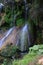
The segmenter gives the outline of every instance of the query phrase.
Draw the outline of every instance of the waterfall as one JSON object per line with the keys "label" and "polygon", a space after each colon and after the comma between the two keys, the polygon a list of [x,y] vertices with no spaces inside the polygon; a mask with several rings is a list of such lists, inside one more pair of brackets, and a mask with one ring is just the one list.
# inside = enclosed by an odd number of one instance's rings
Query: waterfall
{"label": "waterfall", "polygon": [[21,51],[26,51],[28,48],[28,24],[24,24],[26,25],[22,28],[20,35],[20,47]]}
{"label": "waterfall", "polygon": [[29,49],[28,48],[30,44],[29,33],[28,28],[29,30],[29,26],[27,22],[29,21],[27,21],[28,19],[28,5],[27,0],[22,0],[24,1],[25,13],[25,22],[26,22],[24,27],[22,29],[20,33],[20,47],[21,51],[25,51]]}
{"label": "waterfall", "polygon": [[14,28],[15,27],[13,27],[9,29],[6,34],[0,41],[0,49],[3,44],[5,40],[10,34]]}
{"label": "waterfall", "polygon": [[[1,39],[0,40],[0,48],[3,47],[1,46],[5,44],[3,44],[7,38],[11,33],[14,29],[14,27],[10,28],[6,33],[5,36]],[[0,5],[0,9],[3,5],[4,6],[1,2]],[[17,15],[17,13],[14,17],[15,20]]]}
{"label": "waterfall", "polygon": [[[24,0],[25,13],[25,20],[26,22],[22,29],[20,29],[19,35],[18,33],[15,41],[17,42],[16,45],[19,46],[21,51],[25,51],[28,50],[29,45],[30,45],[29,33],[28,29],[29,31],[29,26],[27,22],[29,21],[27,21],[28,19],[28,15],[27,17],[28,13],[28,8],[27,4],[28,6],[27,0]],[[11,35],[11,33],[14,29],[14,27],[13,27],[9,29],[6,34],[0,41],[0,48],[1,48],[3,44],[9,35]],[[14,20],[15,20],[19,13],[14,16]],[[17,32],[16,30],[15,35]],[[15,37],[14,35],[13,38]],[[14,40],[13,39],[13,41],[14,41]]]}
{"label": "waterfall", "polygon": [[4,6],[1,2],[0,4],[0,9]]}

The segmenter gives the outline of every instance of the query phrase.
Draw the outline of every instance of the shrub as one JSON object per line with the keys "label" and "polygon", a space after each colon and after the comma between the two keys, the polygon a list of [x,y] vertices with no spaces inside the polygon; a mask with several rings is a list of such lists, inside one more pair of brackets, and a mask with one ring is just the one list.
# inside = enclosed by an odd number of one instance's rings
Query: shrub
{"label": "shrub", "polygon": [[43,54],[43,45],[34,45],[34,46],[29,48],[29,52],[32,53],[33,52],[34,54],[34,52],[38,54]]}
{"label": "shrub", "polygon": [[8,45],[5,49],[3,49],[0,53],[2,56],[8,58],[6,57],[11,58],[13,57],[11,56],[15,56],[17,53],[18,47],[12,45]]}
{"label": "shrub", "polygon": [[17,19],[16,24],[17,22],[17,26],[22,26],[24,23],[24,19],[22,18],[23,19],[19,18],[21,19]]}

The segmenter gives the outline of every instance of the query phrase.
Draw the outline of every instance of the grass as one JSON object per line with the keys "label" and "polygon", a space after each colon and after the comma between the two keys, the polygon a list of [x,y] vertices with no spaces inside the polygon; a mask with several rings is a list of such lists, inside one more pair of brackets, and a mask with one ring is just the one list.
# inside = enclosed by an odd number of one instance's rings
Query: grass
{"label": "grass", "polygon": [[28,50],[30,50],[28,54],[27,54],[20,60],[15,60],[13,61],[13,65],[27,65],[31,62],[35,62],[35,59],[36,61],[38,56],[41,57],[39,56],[43,55],[43,45],[36,45],[32,47]]}
{"label": "grass", "polygon": [[24,56],[23,58],[19,59],[15,59],[11,61],[9,60],[11,63],[11,64],[9,64],[9,63],[7,60],[6,62],[8,62],[8,64],[7,64],[4,64],[3,62],[3,65],[15,65],[37,65],[37,63],[38,59],[42,56],[41,55],[43,56],[43,50],[42,52],[43,48],[43,45],[36,45],[30,48],[29,49],[29,53],[25,55]]}
{"label": "grass", "polygon": [[15,60],[13,61],[13,65],[27,65],[37,57],[37,54],[36,53],[32,54],[34,53],[29,54],[29,53],[22,58],[24,59],[19,60]]}

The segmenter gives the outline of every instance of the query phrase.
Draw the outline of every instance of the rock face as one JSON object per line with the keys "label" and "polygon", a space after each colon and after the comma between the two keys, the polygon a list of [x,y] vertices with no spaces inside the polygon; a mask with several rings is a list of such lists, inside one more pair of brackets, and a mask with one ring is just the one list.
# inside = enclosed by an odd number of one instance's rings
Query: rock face
{"label": "rock face", "polygon": [[[32,28],[36,30],[36,35],[35,33],[36,37],[36,43],[40,43],[38,44],[43,43],[43,0],[33,0],[35,1],[32,8],[30,10],[30,15],[32,20],[34,21],[35,19],[35,23],[36,29],[34,28]],[[33,31],[34,31],[34,30],[33,29]]]}
{"label": "rock face", "polygon": [[0,40],[3,36],[0,32]]}
{"label": "rock face", "polygon": [[39,64],[43,65],[43,58],[41,58],[40,60],[39,58],[38,64]]}
{"label": "rock face", "polygon": [[24,24],[26,25],[22,27],[24,28],[20,28],[14,27],[10,28],[5,34],[6,35],[2,37],[4,38],[0,39],[0,50],[1,50],[8,45],[11,44],[16,46],[19,47],[20,50],[25,52],[26,51],[27,53],[30,43],[31,45],[30,41],[30,37],[29,34],[30,36],[28,29],[29,31],[28,26],[28,24]]}
{"label": "rock face", "polygon": [[42,39],[42,44],[43,42],[43,0],[40,0],[39,9],[39,17],[38,15],[39,19],[39,26],[41,31]]}
{"label": "rock face", "polygon": [[0,31],[0,39],[2,39],[4,35],[5,32],[1,30]]}
{"label": "rock face", "polygon": [[4,14],[2,15],[1,13],[2,17],[1,15],[2,19],[0,21],[0,26],[4,24],[5,23],[4,18],[6,14]]}
{"label": "rock face", "polygon": [[[3,37],[0,42],[0,50],[3,49],[5,46],[9,44],[12,43],[13,45],[16,45],[18,39],[18,35],[20,35],[18,34],[19,33],[19,30],[16,28],[13,29],[13,31],[10,34],[9,33]],[[7,37],[7,35],[9,36]],[[9,35],[8,34],[9,34]]]}

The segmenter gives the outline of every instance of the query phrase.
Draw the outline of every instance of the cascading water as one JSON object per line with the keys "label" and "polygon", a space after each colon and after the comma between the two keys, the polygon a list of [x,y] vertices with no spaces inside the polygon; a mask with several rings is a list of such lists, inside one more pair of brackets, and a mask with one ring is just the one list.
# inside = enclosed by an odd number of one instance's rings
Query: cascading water
{"label": "cascading water", "polygon": [[29,31],[29,26],[27,22],[28,18],[27,14],[28,16],[28,8],[27,4],[28,6],[27,0],[24,0],[25,13],[25,22],[26,22],[24,27],[22,28],[20,36],[20,45],[21,51],[25,51],[28,50],[29,45],[30,45],[29,33],[28,29]]}
{"label": "cascading water", "polygon": [[[5,42],[6,38],[10,35],[13,30],[14,30],[15,26],[11,28],[10,28],[6,33],[4,37],[1,39],[0,40],[0,47],[1,49],[2,45],[5,45],[3,43]],[[18,16],[18,12],[14,17],[14,21],[15,21],[17,16]]]}
{"label": "cascading water", "polygon": [[[28,12],[27,14],[28,9],[27,2],[28,1],[24,0],[24,5],[25,3],[24,7],[25,5],[25,20],[26,22],[24,26],[20,31],[19,33],[20,35],[19,34],[16,40],[18,42],[16,43],[18,47],[19,46],[21,51],[25,51],[29,49],[28,48],[30,43],[29,35],[29,31],[27,30],[29,30],[29,26],[27,22],[28,16],[27,17]],[[11,32],[14,30],[14,26],[12,29],[11,27],[9,31],[8,29],[8,31],[4,37],[0,40],[0,48],[1,48],[6,39],[10,34],[11,36]],[[14,15],[14,19],[15,19],[18,14],[15,16]],[[17,33],[16,31],[15,35]],[[14,38],[14,37],[13,36],[13,38]]]}
{"label": "cascading water", "polygon": [[0,41],[0,48],[1,48],[5,40],[10,34],[14,28],[15,27],[13,27],[9,29],[6,34]]}
{"label": "cascading water", "polygon": [[20,35],[20,47],[21,51],[26,51],[28,48],[28,24],[26,24],[22,29]]}

